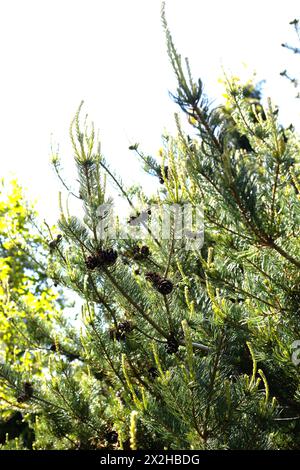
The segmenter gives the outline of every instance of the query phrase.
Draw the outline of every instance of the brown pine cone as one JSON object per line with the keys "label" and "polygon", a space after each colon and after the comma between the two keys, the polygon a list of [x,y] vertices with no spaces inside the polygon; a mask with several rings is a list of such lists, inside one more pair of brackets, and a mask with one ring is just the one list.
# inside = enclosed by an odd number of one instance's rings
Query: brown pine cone
{"label": "brown pine cone", "polygon": [[159,292],[164,295],[167,295],[171,293],[173,289],[173,283],[168,279],[162,278],[158,283],[156,289],[157,287],[158,292]]}
{"label": "brown pine cone", "polygon": [[121,331],[128,332],[132,331],[133,327],[131,322],[127,320],[123,320],[125,321],[118,323],[118,330]]}
{"label": "brown pine cone", "polygon": [[118,256],[118,254],[115,250],[111,249],[107,249],[109,250],[100,250],[97,255],[98,255],[98,259],[101,266],[109,266],[113,265],[116,261]]}
{"label": "brown pine cone", "polygon": [[145,276],[147,280],[151,282],[154,288],[160,293],[164,295],[167,295],[171,293],[173,289],[173,284],[171,280],[164,278],[161,277],[158,273],[148,272]]}
{"label": "brown pine cone", "polygon": [[161,276],[157,273],[152,272],[148,272],[145,274],[145,278],[149,281],[155,286],[156,285],[160,282],[161,278]]}
{"label": "brown pine cone", "polygon": [[88,269],[93,270],[97,267],[98,267],[99,262],[98,257],[97,255],[91,255],[87,257],[86,261],[86,265]]}
{"label": "brown pine cone", "polygon": [[118,254],[115,250],[111,249],[106,249],[108,250],[100,250],[93,255],[88,256],[86,260],[86,265],[88,269],[93,270],[96,268],[111,266],[116,262],[118,255]]}
{"label": "brown pine cone", "polygon": [[33,393],[33,387],[31,382],[24,382],[23,387],[23,391],[17,398],[18,403],[23,403],[27,401],[32,397]]}
{"label": "brown pine cone", "polygon": [[140,250],[140,254],[141,254],[143,258],[147,258],[150,254],[150,250],[148,246],[144,245],[143,245]]}

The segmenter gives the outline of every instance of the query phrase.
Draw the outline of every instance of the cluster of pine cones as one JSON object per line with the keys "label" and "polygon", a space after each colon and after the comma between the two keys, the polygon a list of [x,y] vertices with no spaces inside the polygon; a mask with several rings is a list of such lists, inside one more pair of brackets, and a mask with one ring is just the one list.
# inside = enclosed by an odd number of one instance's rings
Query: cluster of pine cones
{"label": "cluster of pine cones", "polygon": [[115,250],[111,249],[100,249],[94,254],[87,257],[86,261],[86,265],[88,269],[93,270],[97,268],[106,267],[112,266],[116,262],[118,255],[118,254]]}
{"label": "cluster of pine cones", "polygon": [[143,260],[147,258],[150,254],[150,251],[148,246],[144,245],[140,247],[137,245],[135,246],[134,246],[132,255],[133,259],[142,261]]}

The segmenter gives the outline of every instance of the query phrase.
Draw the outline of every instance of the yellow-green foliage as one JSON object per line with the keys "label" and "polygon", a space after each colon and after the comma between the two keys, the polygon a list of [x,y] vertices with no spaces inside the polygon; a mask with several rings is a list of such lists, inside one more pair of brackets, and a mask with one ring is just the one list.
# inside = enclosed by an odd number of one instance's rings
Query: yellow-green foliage
{"label": "yellow-green foliage", "polygon": [[[1,362],[10,363],[16,371],[23,371],[30,381],[32,374],[40,372],[44,361],[42,357],[40,348],[34,348],[34,339],[28,336],[30,325],[39,321],[50,322],[57,306],[55,302],[58,296],[48,285],[43,270],[43,251],[44,239],[34,228],[31,222],[35,216],[34,210],[26,203],[22,189],[14,179],[10,184],[6,184],[2,180],[0,190],[0,356]],[[8,409],[12,402],[16,406],[15,398],[7,388],[2,388],[0,383],[0,409],[4,417],[9,413]]]}

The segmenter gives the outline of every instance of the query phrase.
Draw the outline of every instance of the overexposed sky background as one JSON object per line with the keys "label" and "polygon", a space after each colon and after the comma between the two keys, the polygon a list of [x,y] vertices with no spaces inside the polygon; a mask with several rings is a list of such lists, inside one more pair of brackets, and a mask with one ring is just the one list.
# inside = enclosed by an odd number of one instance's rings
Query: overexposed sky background
{"label": "overexposed sky background", "polygon": [[[142,179],[138,164],[128,146],[139,141],[144,152],[156,154],[160,144],[160,136],[164,129],[174,131],[173,114],[178,110],[168,95],[176,85],[166,52],[165,41],[160,18],[161,0],[0,0],[0,45],[1,55],[0,84],[0,154],[1,176],[15,175],[28,190],[29,197],[38,199],[38,209],[42,217],[53,223],[58,215],[57,195],[59,187],[49,162],[51,142],[59,145],[67,176],[71,174],[72,152],[68,135],[70,122],[81,100],[85,101],[84,109],[100,131],[103,154],[124,179],[132,182]],[[220,91],[218,80],[222,75],[222,64],[228,73],[248,78],[256,70],[257,80],[267,79],[264,90],[281,108],[281,118],[287,124],[300,119],[300,101],[292,99],[296,92],[279,74],[284,68],[300,76],[300,59],[280,46],[282,42],[297,43],[289,22],[300,15],[300,0],[273,1],[265,0],[166,0],[166,8],[168,21],[178,52],[189,57],[194,77],[202,77],[208,96],[219,99]]]}

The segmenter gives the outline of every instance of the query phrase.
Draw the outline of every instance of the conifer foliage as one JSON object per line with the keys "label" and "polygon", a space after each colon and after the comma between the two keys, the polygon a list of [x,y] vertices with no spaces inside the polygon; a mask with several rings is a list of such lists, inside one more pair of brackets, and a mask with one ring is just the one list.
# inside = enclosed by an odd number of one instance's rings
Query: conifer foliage
{"label": "conifer foliage", "polygon": [[[284,129],[279,123],[278,110],[271,101],[263,108],[259,92],[253,85],[226,78],[226,105],[213,108],[204,93],[202,81],[193,79],[188,61],[183,61],[175,48],[163,11],[162,18],[167,40],[168,54],[178,82],[177,90],[172,95],[191,125],[190,135],[185,133],[177,115],[177,136],[164,136],[159,160],[145,155],[136,143],[130,148],[141,160],[150,178],[156,177],[158,192],[150,197],[126,187],[110,168],[100,150],[93,127],[81,122],[81,105],[72,122],[70,131],[79,185],[75,194],[82,202],[84,213],[82,218],[71,214],[62,206],[58,232],[49,249],[49,276],[59,285],[68,289],[82,299],[80,319],[67,318],[51,323],[53,343],[47,352],[47,362],[42,373],[23,374],[7,362],[0,367],[1,386],[13,408],[32,417],[36,449],[299,449],[300,411],[299,369],[295,345],[300,338],[299,308],[300,292],[300,140],[293,127]],[[171,217],[169,238],[158,237],[148,222],[154,217],[153,206],[159,211],[172,206],[182,207],[188,204],[191,208],[203,207],[205,228],[204,245],[190,244],[190,239],[176,237],[176,220]],[[109,209],[99,215],[99,207],[110,207],[107,180],[112,182],[128,203],[131,213],[127,225],[144,228],[144,239],[137,241],[134,237],[110,236],[111,224]],[[46,319],[40,323],[40,332],[50,329]],[[99,220],[106,230],[99,232]],[[36,344],[46,336],[35,337]],[[58,155],[53,162],[59,168]],[[35,335],[28,324],[28,334]]]}

